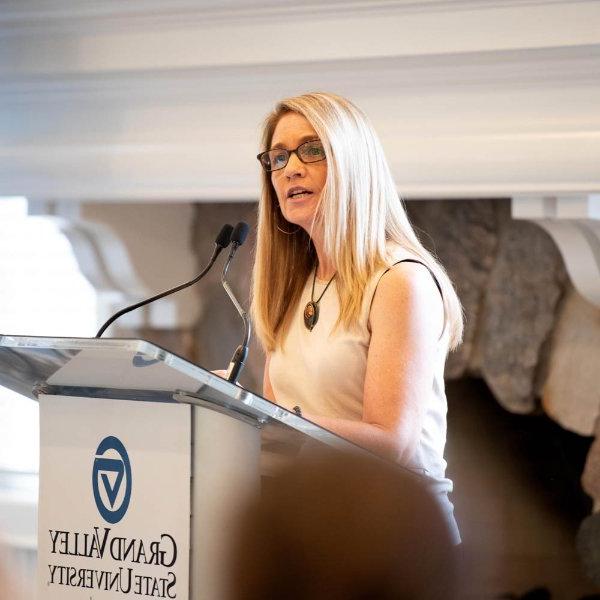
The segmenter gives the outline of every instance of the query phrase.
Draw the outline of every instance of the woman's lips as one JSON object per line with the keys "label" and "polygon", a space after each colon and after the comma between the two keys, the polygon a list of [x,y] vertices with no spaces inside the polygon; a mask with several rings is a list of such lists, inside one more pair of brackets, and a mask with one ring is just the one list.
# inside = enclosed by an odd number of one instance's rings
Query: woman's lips
{"label": "woman's lips", "polygon": [[289,198],[295,195],[303,193],[313,193],[310,189],[300,185],[296,185],[291,187],[287,190],[286,197]]}
{"label": "woman's lips", "polygon": [[288,196],[288,200],[293,200],[291,201],[297,200],[301,200],[313,194],[311,193],[313,192],[306,191],[298,193]]}

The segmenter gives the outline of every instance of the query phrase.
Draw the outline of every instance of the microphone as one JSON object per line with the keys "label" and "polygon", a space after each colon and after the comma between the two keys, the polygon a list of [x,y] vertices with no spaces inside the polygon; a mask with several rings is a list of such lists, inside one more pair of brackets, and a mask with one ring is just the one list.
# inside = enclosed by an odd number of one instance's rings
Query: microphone
{"label": "microphone", "polygon": [[149,298],[124,308],[119,311],[109,318],[102,326],[95,337],[100,338],[104,332],[112,323],[125,314],[169,295],[175,293],[195,284],[206,275],[213,265],[221,251],[231,243],[233,228],[230,224],[225,224],[221,229],[215,241],[215,247],[212,255],[207,265],[199,275],[193,279],[185,283],[160,293]]}
{"label": "microphone", "polygon": [[232,246],[227,260],[223,268],[221,279],[222,284],[227,294],[233,303],[244,323],[244,339],[241,345],[238,346],[232,357],[226,375],[229,382],[236,383],[241,372],[244,367],[248,353],[248,346],[251,333],[251,325],[248,316],[239,303],[225,278],[230,264],[237,250],[244,242],[248,234],[249,228],[248,224],[244,222],[239,222],[235,227],[231,235],[231,242]]}

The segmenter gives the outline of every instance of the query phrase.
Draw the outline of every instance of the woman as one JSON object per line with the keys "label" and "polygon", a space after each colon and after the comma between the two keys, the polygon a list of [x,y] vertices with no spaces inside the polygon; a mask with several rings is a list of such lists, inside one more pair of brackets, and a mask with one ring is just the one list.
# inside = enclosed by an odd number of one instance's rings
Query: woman
{"label": "woman", "polygon": [[378,138],[364,114],[349,101],[330,93],[313,93],[282,100],[264,122],[263,151],[258,157],[263,168],[263,189],[259,207],[257,250],[253,276],[253,316],[259,338],[267,354],[263,396],[289,409],[299,407],[304,417],[384,457],[427,472],[446,493],[452,486],[445,476],[446,401],[444,391],[443,372],[447,351],[460,343],[463,325],[460,303],[446,272],[420,243],[410,225],[398,195]]}

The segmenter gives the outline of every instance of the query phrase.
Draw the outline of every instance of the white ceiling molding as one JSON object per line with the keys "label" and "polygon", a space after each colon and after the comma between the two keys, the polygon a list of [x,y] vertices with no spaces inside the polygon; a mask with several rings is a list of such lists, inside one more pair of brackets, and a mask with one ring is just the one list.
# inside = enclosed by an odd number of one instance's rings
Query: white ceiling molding
{"label": "white ceiling molding", "polygon": [[366,111],[380,134],[401,192],[408,197],[441,197],[587,194],[600,189],[600,2],[434,0],[308,3],[247,0],[163,3],[157,0],[68,2],[64,0],[3,2],[0,31],[0,194],[67,200],[254,200],[258,189],[258,130],[261,120],[279,97],[323,88],[348,96]]}
{"label": "white ceiling molding", "polygon": [[[215,22],[201,13],[198,17],[157,29],[116,13],[108,27],[90,31],[90,25],[98,22],[96,18],[68,19],[39,18],[40,31],[19,31],[18,22],[5,22],[0,31],[0,75],[76,73],[80,74],[135,70],[177,69],[209,66],[290,64],[300,61],[313,62],[347,59],[412,56],[576,46],[596,44],[600,41],[600,3],[586,1],[526,3],[477,3],[475,8],[465,9],[462,3],[446,2],[444,10],[413,12],[345,9],[345,3],[337,3],[338,10],[325,15],[317,8],[301,16],[291,17],[279,8],[263,11],[263,19],[237,20],[233,10],[231,17]],[[67,29],[55,30],[50,26],[54,21],[63,24]],[[107,2],[107,9],[114,3]]]}
{"label": "white ceiling molding", "polygon": [[[565,0],[332,0],[326,2],[319,0],[273,0],[265,2],[254,0],[173,0],[166,4],[163,0],[139,0],[127,2],[120,0],[90,0],[84,3],[74,3],[70,0],[5,0],[2,4],[3,11],[0,15],[0,26],[9,25],[4,35],[18,35],[35,29],[44,31],[67,32],[75,28],[86,31],[147,29],[153,27],[196,27],[199,23],[261,21],[276,19],[338,17],[342,14],[357,17],[380,15],[391,17],[413,14],[428,14],[452,11],[480,11],[566,4]],[[592,3],[597,0],[579,0],[580,4],[584,2]]]}
{"label": "white ceiling molding", "polygon": [[253,95],[271,91],[275,86],[298,87],[327,83],[333,87],[351,86],[364,91],[370,89],[392,90],[399,95],[406,89],[417,91],[438,91],[445,86],[464,88],[485,87],[496,90],[505,86],[541,87],[545,85],[584,84],[593,85],[600,83],[600,42],[596,45],[528,50],[515,50],[375,58],[342,59],[323,61],[300,61],[293,64],[274,63],[266,66],[233,65],[227,66],[205,66],[183,69],[154,69],[151,74],[134,70],[120,70],[107,73],[34,75],[4,76],[0,82],[2,95],[6,101],[19,101],[42,94],[46,97],[77,96],[122,102],[131,94],[135,94],[135,102],[158,98],[168,101],[185,96],[199,101],[218,98],[228,93]]}

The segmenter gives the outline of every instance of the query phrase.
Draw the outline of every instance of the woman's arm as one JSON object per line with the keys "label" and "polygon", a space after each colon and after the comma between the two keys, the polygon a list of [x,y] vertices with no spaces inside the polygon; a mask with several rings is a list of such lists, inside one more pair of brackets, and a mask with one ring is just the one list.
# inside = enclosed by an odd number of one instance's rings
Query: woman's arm
{"label": "woman's arm", "polygon": [[431,391],[434,374],[436,346],[443,326],[443,305],[441,297],[429,272],[421,264],[403,263],[392,268],[381,278],[374,297],[370,314],[371,336],[365,377],[362,421],[328,418],[310,414],[303,415],[314,422],[386,458],[403,463],[410,461],[417,447],[421,428],[423,400]]}

